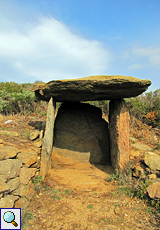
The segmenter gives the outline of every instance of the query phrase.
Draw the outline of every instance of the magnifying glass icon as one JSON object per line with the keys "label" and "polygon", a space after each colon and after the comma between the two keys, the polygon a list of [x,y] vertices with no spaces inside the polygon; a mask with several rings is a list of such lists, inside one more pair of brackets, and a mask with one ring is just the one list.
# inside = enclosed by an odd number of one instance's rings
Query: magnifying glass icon
{"label": "magnifying glass icon", "polygon": [[8,211],[4,213],[3,217],[4,221],[8,223],[12,223],[16,228],[18,225],[15,221],[15,216],[13,212],[9,211]]}

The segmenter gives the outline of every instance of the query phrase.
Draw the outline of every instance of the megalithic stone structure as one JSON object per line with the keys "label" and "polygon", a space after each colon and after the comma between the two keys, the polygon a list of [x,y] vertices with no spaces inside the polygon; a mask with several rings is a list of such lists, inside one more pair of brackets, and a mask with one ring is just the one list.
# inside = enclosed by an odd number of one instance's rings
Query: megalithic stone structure
{"label": "megalithic stone structure", "polygon": [[62,80],[51,81],[47,83],[41,84],[35,84],[33,87],[36,97],[40,100],[49,101],[47,116],[47,121],[41,156],[41,168],[40,172],[43,178],[44,178],[48,171],[51,167],[51,155],[53,144],[54,127],[55,117],[54,115],[55,111],[55,102],[76,102],[102,100],[110,100],[109,113],[109,128],[110,156],[112,165],[114,169],[124,170],[129,160],[129,118],[129,112],[123,98],[135,97],[146,91],[151,84],[151,80],[143,80],[128,76],[120,76],[118,75],[114,76],[100,75],[76,79]]}
{"label": "megalithic stone structure", "polygon": [[55,117],[56,103],[55,99],[51,97],[51,98],[48,104],[47,116],[47,120],[46,125],[45,132],[43,140],[43,143],[41,157],[41,163],[40,174],[44,180],[45,176],[51,167],[51,155],[53,146],[54,128]]}

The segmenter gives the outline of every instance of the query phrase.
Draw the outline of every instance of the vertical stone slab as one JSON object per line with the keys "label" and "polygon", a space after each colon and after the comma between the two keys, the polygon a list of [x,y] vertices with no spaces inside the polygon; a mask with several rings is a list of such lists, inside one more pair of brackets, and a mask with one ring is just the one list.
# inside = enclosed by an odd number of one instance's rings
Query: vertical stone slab
{"label": "vertical stone slab", "polygon": [[129,141],[129,124],[130,118],[129,111],[125,103],[124,99],[114,99],[116,100],[111,100],[109,104],[109,127],[110,145],[111,163],[113,168],[122,171],[124,170],[126,165],[129,161],[130,148]]}
{"label": "vertical stone slab", "polygon": [[51,98],[48,105],[47,116],[47,120],[46,125],[45,132],[43,140],[43,143],[41,157],[41,163],[40,174],[42,177],[43,180],[45,178],[45,176],[51,167],[51,156],[53,144],[54,131],[55,113],[56,107],[56,103],[54,98]]}

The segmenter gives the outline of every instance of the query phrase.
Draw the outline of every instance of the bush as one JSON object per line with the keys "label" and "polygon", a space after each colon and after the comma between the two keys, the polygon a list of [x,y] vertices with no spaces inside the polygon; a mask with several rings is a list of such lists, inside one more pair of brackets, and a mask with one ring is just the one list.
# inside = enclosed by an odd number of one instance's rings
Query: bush
{"label": "bush", "polygon": [[148,125],[151,125],[152,127],[156,127],[160,128],[160,89],[158,89],[153,92],[152,91],[148,93],[142,94],[134,98],[125,99],[125,101],[129,109],[131,115],[135,117],[141,121]]}
{"label": "bush", "polygon": [[43,109],[42,113],[45,114],[46,110],[45,106],[46,104],[45,102],[37,101],[36,96],[35,98],[35,93],[30,91],[32,84],[19,84],[12,82],[8,82],[4,83],[0,83],[0,113],[5,114],[3,115],[21,113],[25,113],[29,114],[34,112],[37,111],[37,105]]}

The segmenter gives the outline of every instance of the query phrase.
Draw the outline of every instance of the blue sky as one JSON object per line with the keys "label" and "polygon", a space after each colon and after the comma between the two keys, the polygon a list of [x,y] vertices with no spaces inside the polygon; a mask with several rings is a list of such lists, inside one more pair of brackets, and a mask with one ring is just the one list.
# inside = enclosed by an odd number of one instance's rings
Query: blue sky
{"label": "blue sky", "polygon": [[22,83],[28,82],[32,83],[38,80],[46,82],[52,80],[65,79],[69,79],[94,75],[118,75],[131,76],[143,79],[149,79],[153,82],[148,91],[155,90],[160,87],[160,0],[33,0],[0,0],[0,82],[11,81]]}

